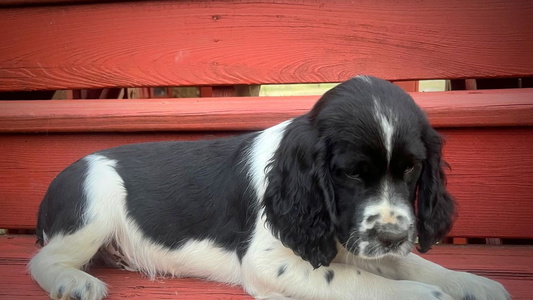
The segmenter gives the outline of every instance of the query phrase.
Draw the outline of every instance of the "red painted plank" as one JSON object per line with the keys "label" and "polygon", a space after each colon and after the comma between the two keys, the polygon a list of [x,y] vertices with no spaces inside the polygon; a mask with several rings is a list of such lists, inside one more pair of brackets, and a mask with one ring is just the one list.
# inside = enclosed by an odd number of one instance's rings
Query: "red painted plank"
{"label": "red painted plank", "polygon": [[228,1],[143,1],[79,5],[6,8],[0,10],[0,90],[64,89],[143,86],[208,85],[309,82],[340,82],[356,74],[368,73],[393,80],[527,76],[533,76],[533,57],[530,53],[533,46],[533,2],[526,0],[419,1],[415,0],[358,1],[356,6],[350,1],[303,0],[296,4],[291,0],[271,1],[232,0]]}
{"label": "red painted plank", "polygon": [[2,0],[0,3],[0,7],[26,6],[45,5],[69,4],[73,4],[80,3],[82,4],[91,2],[95,3],[100,2],[107,2],[104,0]]}
{"label": "red painted plank", "polygon": [[217,98],[159,99],[125,100],[92,100],[22,101],[12,101],[0,102],[0,132],[75,132],[86,131],[90,132],[143,131],[159,131],[254,130],[266,128],[282,121],[307,112],[316,101],[318,97],[278,98],[250,98]]}
{"label": "red painted plank", "polygon": [[[72,132],[87,131],[92,132],[123,131],[155,131],[256,130],[271,126],[287,119],[307,112],[317,100],[318,96],[306,97],[256,97],[234,98],[150,99],[120,100],[72,100],[8,101],[0,102],[0,132]],[[437,127],[481,127],[504,126],[533,126],[533,89],[517,89],[515,90],[495,90],[419,93],[411,93],[416,102],[426,111],[433,125]]]}
{"label": "red painted plank", "polygon": [[533,238],[533,227],[531,221],[533,217],[533,157],[530,152],[533,147],[533,128],[499,129],[478,128],[474,129],[457,129],[441,130],[446,139],[446,144],[444,150],[446,159],[451,165],[448,178],[448,187],[459,203],[458,211],[459,216],[450,235],[462,237],[492,237],[496,238],[507,237],[522,237]]}
{"label": "red painted plank", "polygon": [[[529,246],[514,247],[506,246],[437,246],[422,257],[452,269],[472,272],[483,276],[487,276],[502,283],[510,292],[515,300],[523,300],[530,299],[530,288],[533,283],[533,247]],[[163,279],[152,282],[136,273],[97,267],[89,271],[110,285],[110,300],[125,299],[252,299],[245,295],[241,288],[186,278],[180,279]],[[23,236],[12,236],[12,238],[0,237],[0,299],[16,300],[21,299],[48,299],[47,295],[33,282],[25,272],[25,266],[34,251],[38,249],[35,245],[33,237]]]}
{"label": "red painted plank", "polygon": [[[452,236],[487,237],[533,237],[531,222],[533,218],[533,158],[530,154],[533,144],[533,130],[526,128],[494,128],[464,129],[458,128],[440,130],[447,137],[446,158],[452,167],[449,178],[449,186],[459,203],[459,217],[453,230]],[[0,160],[0,228],[34,228],[37,208],[51,180],[65,167],[79,158],[96,150],[127,143],[174,139],[188,139],[200,137],[201,133],[149,134],[92,133],[82,134],[50,134],[23,135],[7,134],[0,137],[0,147],[2,153]]]}

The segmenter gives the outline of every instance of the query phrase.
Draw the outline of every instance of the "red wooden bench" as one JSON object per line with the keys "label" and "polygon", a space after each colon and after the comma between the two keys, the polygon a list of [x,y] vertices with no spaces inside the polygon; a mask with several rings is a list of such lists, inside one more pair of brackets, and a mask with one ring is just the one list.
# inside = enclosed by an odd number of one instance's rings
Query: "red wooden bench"
{"label": "red wooden bench", "polygon": [[[395,81],[428,79],[525,78],[533,76],[533,2],[525,0],[380,1],[298,1],[156,1],[103,3],[106,1],[10,0],[0,3],[0,92],[43,90],[97,89],[119,87],[182,86],[212,86],[212,94],[231,94],[234,85],[285,83],[339,82],[357,74],[369,74]],[[59,171],[82,156],[99,149],[127,143],[174,139],[197,139],[261,129],[305,112],[319,97],[241,97],[176,99],[0,101],[0,226],[10,232],[0,237],[0,299],[49,299],[26,273],[25,266],[37,247],[30,230],[35,227],[37,207],[49,183]],[[533,299],[533,154],[533,89],[474,90],[411,94],[426,111],[432,123],[446,138],[445,157],[453,168],[449,173],[449,187],[459,202],[459,216],[448,241],[467,242],[492,241],[488,244],[438,245],[424,257],[453,269],[470,271],[502,282],[516,299]],[[152,282],[135,273],[96,267],[90,271],[111,286],[109,299],[249,299],[240,288],[192,279],[162,279]]]}

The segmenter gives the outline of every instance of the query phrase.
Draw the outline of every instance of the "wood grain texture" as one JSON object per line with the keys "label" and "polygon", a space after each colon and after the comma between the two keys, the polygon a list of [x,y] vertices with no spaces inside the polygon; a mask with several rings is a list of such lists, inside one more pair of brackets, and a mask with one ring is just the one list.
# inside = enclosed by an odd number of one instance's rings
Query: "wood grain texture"
{"label": "wood grain texture", "polygon": [[[449,268],[456,270],[467,271],[494,279],[502,283],[510,292],[515,300],[530,300],[531,292],[530,288],[533,283],[533,247],[529,246],[514,247],[508,246],[436,246],[423,257]],[[206,300],[225,299],[253,299],[245,294],[240,287],[231,287],[221,284],[186,278],[178,279],[160,279],[152,282],[136,273],[100,267],[91,268],[90,273],[101,279],[110,286],[109,300],[128,299],[138,300],[159,299],[199,299]],[[0,299],[18,300],[27,299],[44,300],[49,298],[29,276],[25,271],[25,266],[31,256],[38,248],[33,237],[25,236],[0,237]]]}
{"label": "wood grain texture", "polygon": [[448,186],[458,203],[458,217],[449,236],[500,238],[506,237],[527,238],[533,238],[533,227],[531,221],[533,217],[533,158],[531,151],[533,144],[533,128],[490,129],[486,128],[458,128],[440,130],[446,140],[444,151],[445,159],[450,163],[451,169],[448,173]]}
{"label": "wood grain texture", "polygon": [[[0,132],[10,133],[21,132],[113,132],[170,131],[237,131],[262,129],[307,112],[317,100],[318,96],[306,97],[257,97],[235,98],[156,99],[104,100],[12,101],[0,102]],[[495,90],[419,93],[411,93],[416,102],[426,111],[432,124],[437,127],[478,127],[511,126],[533,126],[533,89],[518,89],[514,90]]]}
{"label": "wood grain texture", "polygon": [[[530,154],[533,144],[533,131],[529,128],[491,128],[453,129],[441,129],[447,140],[445,151],[446,159],[453,167],[449,174],[449,187],[459,203],[459,216],[450,235],[464,237],[533,238],[533,230],[531,223],[533,216],[533,158]],[[194,139],[206,134],[210,137],[216,137],[213,133],[181,133],[79,133],[5,134],[0,137],[0,148],[2,152],[0,159],[0,228],[35,228],[37,208],[51,180],[64,168],[78,159],[97,150],[128,143],[176,139]]]}
{"label": "wood grain texture", "polygon": [[31,6],[42,6],[51,5],[66,4],[64,5],[73,4],[83,4],[90,3],[107,2],[111,1],[99,0],[2,0],[0,3],[0,8],[4,7]]}
{"label": "wood grain texture", "polygon": [[271,1],[232,0],[228,1],[142,1],[78,5],[8,8],[0,8],[0,90],[61,89],[181,85],[205,85],[322,82],[340,82],[356,74],[370,74],[393,80],[527,76],[533,76],[533,2],[526,0],[420,1],[414,0],[358,1],[356,5],[349,1],[304,0],[296,2],[287,0]]}

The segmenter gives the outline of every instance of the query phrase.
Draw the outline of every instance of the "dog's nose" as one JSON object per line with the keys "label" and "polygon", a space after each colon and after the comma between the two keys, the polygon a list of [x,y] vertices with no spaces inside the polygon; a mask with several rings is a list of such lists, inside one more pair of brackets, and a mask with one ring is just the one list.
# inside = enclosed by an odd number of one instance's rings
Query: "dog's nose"
{"label": "dog's nose", "polygon": [[400,245],[408,239],[408,231],[402,230],[398,228],[388,227],[390,226],[383,226],[386,228],[384,228],[379,232],[377,237],[378,239],[382,244],[384,246],[388,248],[393,247],[397,247]]}

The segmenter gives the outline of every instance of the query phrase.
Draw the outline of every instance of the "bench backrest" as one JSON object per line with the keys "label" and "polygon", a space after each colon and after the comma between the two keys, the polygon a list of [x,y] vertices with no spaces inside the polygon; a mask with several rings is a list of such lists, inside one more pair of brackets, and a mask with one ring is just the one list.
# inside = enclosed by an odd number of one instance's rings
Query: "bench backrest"
{"label": "bench backrest", "polygon": [[533,46],[533,4],[529,0],[487,2],[482,0],[466,1],[357,1],[250,1],[140,1],[116,3],[99,3],[82,5],[3,8],[0,12],[1,63],[0,74],[2,90],[15,90],[150,86],[338,82],[357,74],[370,74],[392,80],[531,76],[533,68],[531,53]]}
{"label": "bench backrest", "polygon": [[[527,0],[465,1],[357,1],[225,1],[145,1],[123,2],[86,1],[82,4],[66,5],[59,0],[50,5],[26,5],[24,1],[12,0],[0,7],[0,91],[120,87],[233,85],[244,84],[339,82],[358,74],[369,74],[392,80],[448,79],[533,76],[533,2]],[[318,97],[250,98],[216,99],[9,101],[0,104],[0,228],[34,228],[37,206],[52,178],[66,165],[95,150],[126,143],[168,139],[193,139],[261,129],[308,110]],[[533,216],[533,160],[529,153],[533,146],[533,90],[525,89],[513,91],[452,92],[412,95],[426,109],[432,123],[447,137],[446,156],[452,167],[449,178],[450,187],[460,203],[460,215],[452,236],[533,238],[531,223]]]}

